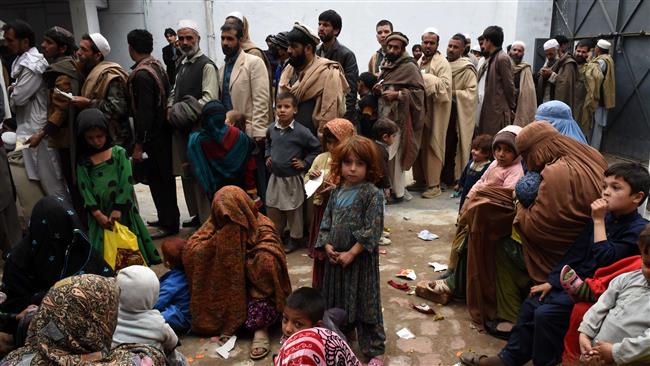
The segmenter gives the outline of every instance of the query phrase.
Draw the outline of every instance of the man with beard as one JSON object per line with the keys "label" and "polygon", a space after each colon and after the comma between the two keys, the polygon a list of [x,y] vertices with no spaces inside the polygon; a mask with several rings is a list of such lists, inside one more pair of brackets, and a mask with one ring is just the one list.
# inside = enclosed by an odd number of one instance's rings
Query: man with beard
{"label": "man with beard", "polygon": [[317,48],[316,55],[333,61],[337,61],[343,68],[346,80],[350,89],[346,95],[346,112],[344,117],[353,123],[359,131],[359,127],[356,118],[357,83],[359,72],[355,55],[350,49],[338,42],[338,38],[342,28],[342,20],[339,14],[332,10],[327,10],[319,15],[318,32],[318,36],[323,43]]}
{"label": "man with beard", "polygon": [[[203,53],[199,46],[200,38],[198,25],[192,20],[187,19],[179,21],[177,33],[181,51],[184,57],[177,71],[175,85],[168,99],[168,122],[172,106],[182,102],[187,95],[196,99],[201,107],[209,101],[219,98],[218,81],[218,70],[213,61]],[[173,175],[182,177],[183,188],[185,199],[191,219],[182,223],[182,227],[195,227],[200,225],[203,219],[207,219],[210,211],[210,204],[198,184],[187,168],[188,161],[187,156],[187,147],[189,136],[189,131],[174,128],[172,136]]]}
{"label": "man with beard", "polygon": [[447,146],[456,152],[451,156],[454,167],[454,180],[457,181],[460,177],[465,166],[470,159],[471,143],[475,128],[475,116],[477,109],[477,71],[470,59],[466,57],[461,57],[464,47],[465,39],[462,34],[456,34],[449,41],[447,49],[447,59],[451,68],[452,78],[452,106],[448,134],[454,134],[457,142],[455,146]]}
{"label": "man with beard", "polygon": [[602,82],[599,86],[599,102],[594,115],[594,119],[593,132],[591,136],[591,146],[599,150],[601,145],[602,131],[607,123],[607,110],[611,109],[615,107],[615,76],[614,62],[609,53],[611,47],[611,43],[601,38],[594,49],[594,58],[591,62],[598,64],[603,76]]}
{"label": "man with beard", "polygon": [[490,26],[485,29],[483,35],[484,39],[482,47],[488,55],[486,60],[479,70],[479,80],[485,75],[485,83],[484,96],[481,104],[480,93],[481,87],[479,82],[479,102],[481,105],[478,129],[478,134],[489,134],[493,136],[506,126],[511,124],[514,117],[515,109],[515,93],[513,79],[513,71],[511,61],[507,54],[502,50],[503,36],[503,31],[501,27],[497,26]]}
{"label": "man with beard", "polygon": [[47,123],[40,136],[47,137],[50,147],[57,149],[60,161],[61,169],[68,187],[75,210],[82,213],[83,207],[83,200],[77,188],[75,172],[76,168],[76,134],[74,130],[76,115],[75,109],[70,106],[70,99],[55,91],[55,89],[74,95],[79,95],[83,79],[72,57],[76,47],[73,34],[65,29],[57,26],[45,31],[41,45],[45,57],[50,64],[42,75],[48,90],[48,102]]}
{"label": "man with beard", "polygon": [[551,100],[559,100],[565,103],[571,107],[575,119],[578,114],[575,107],[575,101],[574,94],[577,71],[577,65],[573,57],[568,53],[560,55],[559,43],[555,39],[551,39],[544,43],[544,50],[546,55],[546,59],[545,63],[536,76],[537,80],[536,92],[538,105]]}
{"label": "man with beard", "polygon": [[405,172],[413,166],[418,154],[419,146],[422,139],[422,131],[424,112],[425,85],[419,68],[406,51],[409,41],[407,37],[401,32],[393,32],[385,38],[386,50],[386,58],[382,63],[379,81],[373,88],[373,92],[379,97],[379,118],[383,117],[392,120],[400,127],[400,131],[395,141],[389,148],[389,171],[393,198],[391,203],[398,203],[404,200],[406,191],[405,186]]}
{"label": "man with beard", "polygon": [[523,60],[525,52],[525,45],[523,41],[515,41],[512,44],[509,54],[513,64],[513,79],[515,87],[515,95],[516,105],[515,118],[513,124],[523,127],[535,120],[535,114],[537,107],[535,89],[531,65]]}
{"label": "man with beard", "polygon": [[[241,45],[243,31],[238,23],[224,24],[221,28],[221,45],[225,58],[225,64],[219,72],[219,85],[222,103],[228,111],[235,110],[243,113],[246,119],[246,133],[259,144],[264,144],[269,121],[268,113],[271,103],[269,92],[267,85],[269,77],[263,60],[258,57],[243,52]],[[257,193],[265,203],[266,183],[266,176],[264,154],[264,149],[257,149],[254,153],[257,166],[260,167],[256,172]]]}
{"label": "man with beard", "polygon": [[133,146],[133,136],[128,116],[128,105],[126,89],[128,74],[119,64],[105,61],[105,57],[109,54],[111,49],[107,40],[99,33],[82,35],[77,55],[78,61],[85,79],[79,96],[73,96],[71,104],[79,109],[96,108],[103,112],[109,120],[109,133],[114,143],[123,147],[130,152]]}
{"label": "man with beard", "polygon": [[577,111],[577,115],[575,119],[578,123],[584,135],[590,138],[591,136],[594,114],[598,105],[600,95],[598,91],[603,79],[602,71],[597,63],[589,62],[591,51],[591,42],[588,40],[581,40],[576,47],[575,52],[575,59],[578,66],[578,74],[576,79],[575,96],[575,107]]}
{"label": "man with beard", "polygon": [[168,43],[162,50],[163,61],[165,65],[168,79],[172,87],[175,83],[176,69],[176,63],[180,55],[180,51],[176,48],[177,36],[176,32],[171,28],[166,28],[164,34],[165,38]]}
{"label": "man with beard", "polygon": [[[135,145],[132,157],[134,161],[142,163],[144,174],[148,183],[157,213],[158,221],[152,224],[160,228],[158,232],[151,234],[152,239],[158,239],[178,233],[179,227],[179,211],[176,198],[176,184],[172,169],[172,153],[171,126],[165,121],[166,103],[170,85],[163,65],[151,55],[153,48],[153,37],[147,30],[137,29],[128,33],[127,38],[130,56],[135,63],[127,83],[130,97],[130,105],[135,127]],[[149,157],[145,160],[142,155],[146,152]]]}
{"label": "man with beard", "polygon": [[418,155],[413,165],[413,177],[415,181],[408,189],[416,191],[423,191],[422,198],[434,198],[441,195],[440,180],[445,154],[446,135],[451,111],[451,97],[452,73],[448,62],[438,50],[439,42],[438,30],[431,27],[424,30],[421,38],[423,51],[423,55],[418,63],[425,86],[425,111],[421,139],[418,144],[420,146]]}
{"label": "man with beard", "polygon": [[380,45],[380,49],[377,50],[372,56],[369,62],[368,67],[368,71],[372,73],[377,77],[380,73],[380,67],[385,57],[386,51],[386,37],[393,32],[393,24],[389,21],[384,19],[379,21],[376,26],[376,37],[377,41]]}
{"label": "man with beard", "polygon": [[3,28],[5,41],[9,51],[16,56],[11,66],[11,76],[15,81],[9,86],[7,91],[11,108],[15,112],[17,128],[16,133],[17,139],[29,147],[22,150],[24,166],[29,180],[38,181],[46,195],[53,195],[68,199],[68,194],[61,170],[57,151],[48,146],[49,140],[43,131],[47,124],[47,92],[43,80],[43,73],[49,65],[44,57],[35,47],[35,34],[28,24],[19,20],[5,24]]}
{"label": "man with beard", "polygon": [[289,64],[282,73],[279,84],[279,92],[289,92],[295,96],[299,102],[295,120],[311,130],[314,135],[320,136],[325,123],[337,117],[343,117],[345,110],[345,95],[349,88],[340,64],[336,62],[315,55],[316,46],[319,42],[319,37],[306,25],[296,22],[287,36],[289,43],[288,51],[289,55]]}
{"label": "man with beard", "polygon": [[280,76],[288,64],[289,59],[288,48],[288,40],[287,36],[288,32],[281,32],[276,35],[272,37],[271,41],[270,41],[272,45],[271,50],[275,54],[278,61],[277,67],[274,71],[273,78],[274,94],[271,102],[274,103],[275,98],[279,85]]}

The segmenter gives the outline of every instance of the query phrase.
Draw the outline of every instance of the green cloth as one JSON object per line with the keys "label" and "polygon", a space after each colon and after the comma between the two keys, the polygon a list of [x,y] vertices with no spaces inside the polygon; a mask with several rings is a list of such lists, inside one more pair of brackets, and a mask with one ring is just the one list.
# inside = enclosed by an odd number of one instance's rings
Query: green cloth
{"label": "green cloth", "polygon": [[453,293],[453,297],[457,299],[464,299],[466,295],[467,267],[467,243],[469,235],[468,230],[463,230],[463,238],[458,238],[460,243],[457,248],[452,248],[456,253],[455,257],[456,261],[453,271],[450,276],[445,279],[447,285]]}
{"label": "green cloth", "polygon": [[515,323],[522,303],[528,295],[530,290],[531,280],[526,270],[521,244],[509,237],[497,245],[496,259],[497,267],[497,318],[503,320]]}
{"label": "green cloth", "polygon": [[144,259],[148,265],[161,263],[161,259],[147,229],[142,220],[134,203],[133,183],[131,164],[126,155],[126,151],[121,146],[112,146],[112,158],[97,165],[93,165],[89,158],[82,160],[78,166],[77,173],[78,186],[88,213],[89,236],[92,246],[100,253],[104,254],[104,242],[103,238],[104,230],[90,213],[97,208],[108,217],[113,210],[119,210],[122,214],[120,223],[126,226],[137,236],[139,248]]}

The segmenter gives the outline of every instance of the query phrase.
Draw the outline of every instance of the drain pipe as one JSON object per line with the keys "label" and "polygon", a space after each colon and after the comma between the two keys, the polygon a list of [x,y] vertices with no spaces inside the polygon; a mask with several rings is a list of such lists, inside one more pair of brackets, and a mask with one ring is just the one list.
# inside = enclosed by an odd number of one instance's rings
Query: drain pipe
{"label": "drain pipe", "polygon": [[213,12],[213,8],[214,0],[205,0],[204,2],[206,22],[207,32],[208,55],[212,60],[216,60],[216,38],[214,29]]}

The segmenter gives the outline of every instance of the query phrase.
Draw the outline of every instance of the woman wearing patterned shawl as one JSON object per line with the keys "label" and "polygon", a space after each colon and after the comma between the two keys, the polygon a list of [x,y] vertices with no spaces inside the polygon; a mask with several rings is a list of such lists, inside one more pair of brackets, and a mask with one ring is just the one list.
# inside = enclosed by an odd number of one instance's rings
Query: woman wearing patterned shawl
{"label": "woman wearing patterned shawl", "polygon": [[243,190],[234,186],[225,186],[214,195],[211,216],[188,241],[183,252],[183,263],[191,292],[190,309],[192,317],[192,330],[197,334],[231,336],[242,326],[255,333],[250,356],[254,359],[260,359],[266,356],[270,350],[267,329],[282,313],[286,298],[292,291],[283,246],[271,221],[257,211],[253,202]]}
{"label": "woman wearing patterned shawl", "polygon": [[322,328],[308,328],[295,333],[288,339],[284,342],[274,363],[275,366],[282,366],[305,365],[311,366],[324,365],[335,365],[358,366],[362,365],[350,348],[347,343],[334,332],[328,329]]}
{"label": "woman wearing patterned shawl", "polygon": [[255,165],[248,164],[255,145],[254,141],[243,132],[236,128],[225,124],[226,110],[221,102],[214,100],[205,104],[200,116],[201,128],[190,135],[188,145],[188,157],[198,181],[211,200],[217,190],[227,185],[236,185],[244,189],[250,194],[256,194],[255,171]]}
{"label": "woman wearing patterned shawl", "polygon": [[0,366],[20,366],[81,365],[140,366],[164,366],[166,361],[161,351],[153,347],[135,344],[124,345],[111,349],[112,336],[116,327],[119,301],[119,291],[115,279],[88,274],[66,278],[56,283],[44,298],[40,308],[30,323],[26,345],[10,353],[0,362]]}

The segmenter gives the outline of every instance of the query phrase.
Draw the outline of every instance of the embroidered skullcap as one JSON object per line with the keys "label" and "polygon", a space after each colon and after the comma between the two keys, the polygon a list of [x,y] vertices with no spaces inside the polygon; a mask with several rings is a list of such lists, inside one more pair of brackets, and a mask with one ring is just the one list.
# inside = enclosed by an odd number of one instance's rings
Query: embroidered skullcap
{"label": "embroidered skullcap", "polygon": [[99,33],[93,33],[88,36],[92,39],[92,40],[96,47],[97,47],[104,57],[106,57],[110,54],[111,48],[106,38]]}
{"label": "embroidered skullcap", "polygon": [[545,51],[550,49],[555,48],[555,49],[559,48],[559,44],[557,40],[553,39],[550,39],[544,43],[543,47]]}
{"label": "embroidered skullcap", "polygon": [[190,29],[199,34],[199,28],[198,24],[194,21],[189,19],[183,19],[178,22],[177,30],[186,29],[184,28]]}

